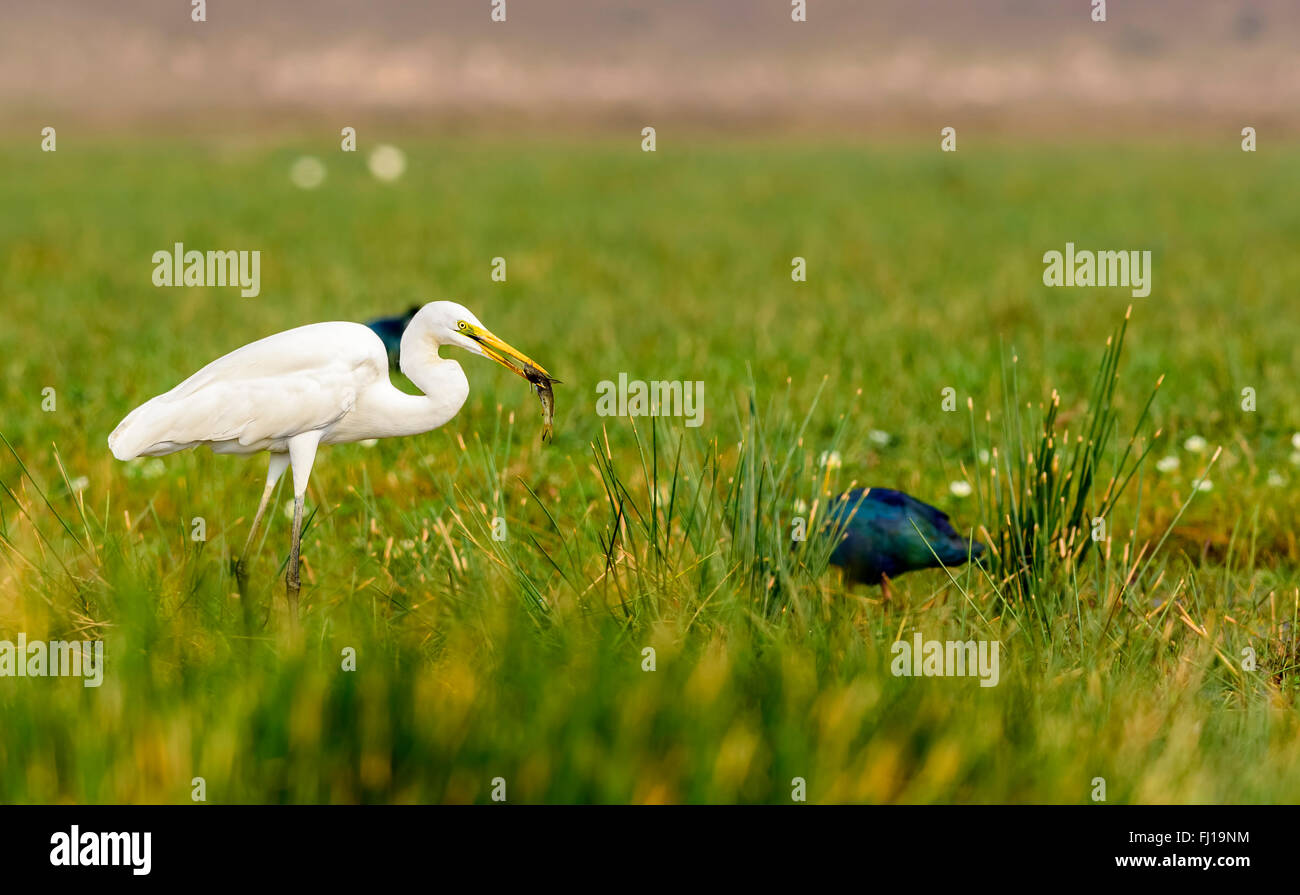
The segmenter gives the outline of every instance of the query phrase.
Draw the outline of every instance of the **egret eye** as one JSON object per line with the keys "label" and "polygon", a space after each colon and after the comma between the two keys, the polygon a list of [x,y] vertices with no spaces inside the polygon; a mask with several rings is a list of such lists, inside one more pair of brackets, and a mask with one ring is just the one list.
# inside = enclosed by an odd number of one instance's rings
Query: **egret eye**
{"label": "egret eye", "polygon": [[468,325],[466,321],[462,320],[458,322],[458,329],[463,332],[468,330]]}

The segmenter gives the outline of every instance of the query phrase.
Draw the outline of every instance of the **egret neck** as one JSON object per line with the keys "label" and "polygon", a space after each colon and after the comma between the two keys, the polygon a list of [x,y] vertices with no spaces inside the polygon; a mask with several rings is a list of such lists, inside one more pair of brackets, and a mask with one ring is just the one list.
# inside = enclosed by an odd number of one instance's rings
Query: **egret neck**
{"label": "egret neck", "polygon": [[408,327],[402,338],[400,356],[400,369],[423,394],[411,396],[392,385],[365,396],[365,407],[359,402],[357,409],[362,412],[369,437],[407,436],[425,433],[441,426],[453,418],[465,403],[469,393],[469,384],[460,364],[439,354],[440,344],[425,327],[414,325]]}

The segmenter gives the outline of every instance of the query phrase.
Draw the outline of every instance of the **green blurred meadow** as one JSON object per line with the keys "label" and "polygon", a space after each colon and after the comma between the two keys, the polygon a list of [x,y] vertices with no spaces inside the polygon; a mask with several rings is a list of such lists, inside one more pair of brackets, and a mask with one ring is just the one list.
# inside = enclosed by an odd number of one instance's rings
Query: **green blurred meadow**
{"label": "green blurred meadow", "polygon": [[[358,154],[324,151],[318,142],[61,140],[55,154],[25,143],[0,146],[0,434],[0,631],[0,639],[105,639],[107,667],[102,688],[66,678],[0,678],[0,802],[188,802],[198,776],[210,802],[490,802],[494,778],[505,778],[509,802],[790,802],[797,777],[811,802],[1088,802],[1101,776],[1110,802],[1300,802],[1297,666],[1300,338],[1293,302],[1300,291],[1300,151],[1188,144],[975,146],[950,155],[922,145],[672,137],[650,155],[630,141],[558,142],[479,138],[401,143],[410,165],[397,183],[377,182]],[[540,408],[526,384],[490,363],[462,356],[472,395],[455,421],[425,436],[323,450],[311,478],[300,624],[288,619],[282,577],[289,537],[283,483],[242,599],[227,562],[243,546],[266,464],[199,450],[122,465],[110,456],[105,438],[125,413],[221,354],[280,329],[327,319],[361,320],[434,299],[456,299],[559,378],[555,442],[540,444]],[[1006,599],[998,566],[920,572],[895,581],[892,602],[787,549],[791,520],[852,483],[898,487],[942,508],[983,542],[1007,527],[989,499],[1008,419],[1003,376],[1012,368],[1027,415],[1058,391],[1064,418],[1083,421],[1103,348],[1132,305],[1115,394],[1117,454],[1163,374],[1139,439],[1152,448],[1109,518],[1110,542],[1056,572],[1030,603]],[[261,250],[261,296],[243,300],[235,289],[153,287],[151,255],[178,242],[189,248]],[[1081,248],[1152,250],[1153,291],[1044,288],[1042,254],[1069,241]],[[1000,640],[1001,682],[891,676],[890,642],[918,631],[928,638]],[[704,381],[705,423],[597,416],[596,383],[628,378]],[[300,154],[321,156],[329,173],[318,190],[295,188],[287,173]],[[807,258],[808,282],[791,282],[792,257]],[[490,281],[493,257],[507,258],[508,282]],[[491,539],[494,516],[508,520],[507,540]],[[958,412],[941,409],[943,389],[955,389]],[[1257,410],[1241,410],[1245,387],[1256,389]]]}

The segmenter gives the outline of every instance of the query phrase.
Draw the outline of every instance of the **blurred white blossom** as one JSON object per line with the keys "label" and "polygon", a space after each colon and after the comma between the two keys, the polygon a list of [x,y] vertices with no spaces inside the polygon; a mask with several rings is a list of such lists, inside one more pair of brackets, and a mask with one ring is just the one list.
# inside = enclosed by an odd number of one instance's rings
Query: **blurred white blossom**
{"label": "blurred white blossom", "polygon": [[394,181],[401,177],[406,168],[406,157],[403,151],[392,145],[384,144],[376,147],[369,157],[368,166],[373,176],[382,181],[389,182]]}
{"label": "blurred white blossom", "polygon": [[831,470],[837,469],[842,467],[842,457],[838,451],[832,451],[828,452],[823,452],[820,456],[819,461],[819,465]]}
{"label": "blurred white blossom", "polygon": [[325,164],[319,159],[312,156],[304,156],[297,158],[290,169],[289,177],[292,183],[299,188],[306,190],[315,189],[323,183],[326,175]]}

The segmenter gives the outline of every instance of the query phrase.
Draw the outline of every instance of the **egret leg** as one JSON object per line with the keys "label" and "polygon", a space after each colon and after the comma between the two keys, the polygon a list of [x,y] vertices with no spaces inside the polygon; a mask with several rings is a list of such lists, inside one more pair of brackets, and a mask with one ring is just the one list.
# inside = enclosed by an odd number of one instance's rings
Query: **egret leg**
{"label": "egret leg", "polygon": [[263,493],[239,561],[240,567],[245,563],[261,523],[275,486],[283,472],[289,467],[289,457],[287,453],[271,453],[266,481]]}
{"label": "egret leg", "polygon": [[295,495],[293,530],[290,556],[286,576],[286,592],[291,616],[296,617],[297,611],[297,605],[300,589],[300,548],[304,498],[300,495]]}
{"label": "egret leg", "polygon": [[298,434],[289,440],[288,453],[293,475],[295,507],[291,549],[286,576],[286,591],[291,618],[296,618],[300,583],[299,574],[302,521],[306,490],[315,455],[322,433],[317,431]]}
{"label": "egret leg", "polygon": [[892,600],[892,594],[890,586],[890,580],[887,575],[881,574],[882,598],[886,603]]}
{"label": "egret leg", "polygon": [[241,597],[246,597],[247,573],[247,559],[274,488],[280,477],[288,465],[288,454],[271,454],[266,482],[259,505],[243,549],[238,559],[233,560],[232,565],[237,586]]}

